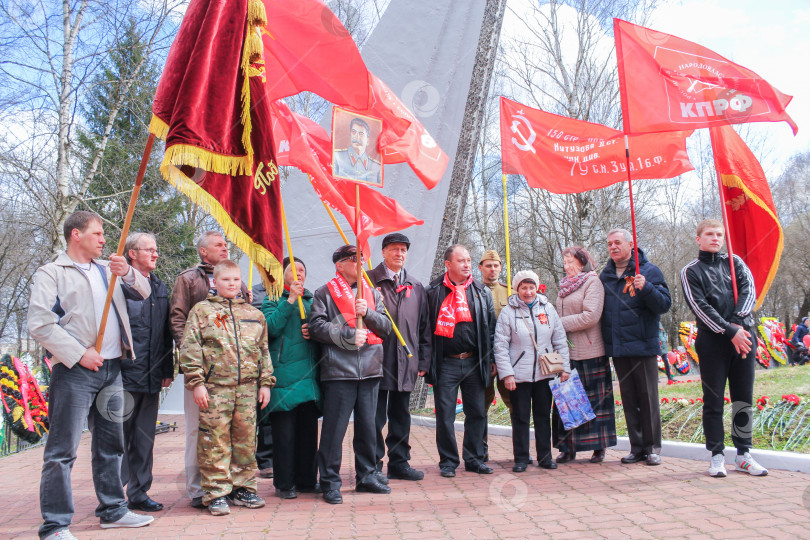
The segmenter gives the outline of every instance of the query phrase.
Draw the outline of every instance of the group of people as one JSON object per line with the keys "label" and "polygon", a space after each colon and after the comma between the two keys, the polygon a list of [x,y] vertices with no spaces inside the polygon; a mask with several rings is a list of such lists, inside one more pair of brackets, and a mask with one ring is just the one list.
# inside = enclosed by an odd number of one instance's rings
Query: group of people
{"label": "group of people", "polygon": [[[174,374],[173,343],[185,385],[186,485],[191,504],[218,516],[229,513],[231,504],[257,509],[266,503],[257,493],[256,471],[272,479],[277,497],[290,500],[300,493],[321,493],[326,503],[341,504],[342,443],[352,416],[356,491],[390,494],[390,480],[420,481],[425,473],[410,466],[410,397],[419,376],[434,387],[439,475],[453,478],[463,459],[465,471],[488,475],[487,414],[497,388],[512,417],[513,471],[522,474],[532,462],[529,422],[534,421],[536,463],[547,470],[575,460],[578,452],[591,451],[590,462],[599,463],[616,440],[611,358],[618,378],[631,448],[621,463],[661,464],[661,425],[658,395],[659,318],[672,306],[669,289],[660,270],[634,245],[631,233],[619,228],[607,233],[609,262],[598,275],[589,251],[574,245],[563,250],[564,271],[555,303],[550,302],[536,272],[521,269],[512,280],[513,293],[499,279],[502,268],[498,252],[485,251],[478,265],[483,281],[474,280],[471,254],[463,245],[451,245],[444,253],[445,272],[425,286],[404,269],[411,241],[401,233],[388,234],[382,241],[382,262],[366,274],[355,246],[343,245],[331,254],[336,276],[313,292],[305,288],[306,264],[298,258],[283,260],[284,292],[275,299],[259,286],[249,292],[220,232],[205,232],[197,243],[201,263],[179,274],[170,293],[154,272],[159,255],[154,235],[133,232],[126,241],[125,256],[99,260],[105,242],[101,217],[81,210],[65,220],[66,251],[34,275],[28,322],[29,333],[47,350],[53,364],[49,400],[52,427],[45,448],[40,491],[41,538],[69,538],[73,507],[70,477],[85,418],[92,432],[93,474],[102,528],[146,526],[154,519],[131,511],[157,512],[164,506],[149,497],[159,392],[170,384]],[[724,476],[723,394],[727,380],[734,405],[732,431],[738,469],[754,475],[768,474],[750,455],[751,433],[739,428],[751,417],[755,348],[750,335],[755,294],[752,276],[741,259],[735,258],[737,290],[733,291],[728,255],[721,254],[724,227],[717,220],[704,220],[697,227],[698,256],[680,275],[685,298],[696,315],[704,395],[703,422],[712,476]],[[596,418],[568,431],[552,405],[551,378],[566,381],[576,367]],[[108,286],[117,276],[100,351],[95,345]],[[460,456],[454,428],[459,390],[464,414],[464,435]],[[541,360],[552,355],[560,362],[554,372]]]}

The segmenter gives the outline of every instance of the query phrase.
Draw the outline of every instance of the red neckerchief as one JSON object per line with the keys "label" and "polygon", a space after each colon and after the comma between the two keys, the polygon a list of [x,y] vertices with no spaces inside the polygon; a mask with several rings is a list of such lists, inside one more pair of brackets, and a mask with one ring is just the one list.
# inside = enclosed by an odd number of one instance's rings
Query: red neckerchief
{"label": "red neckerchief", "polygon": [[[340,274],[336,274],[336,277],[327,283],[328,289],[332,298],[340,312],[344,317],[348,325],[353,328],[356,328],[356,321],[355,296],[347,282]],[[373,291],[365,282],[359,282],[357,286],[363,286],[363,298],[366,299],[369,305],[368,309],[373,309],[374,301]],[[367,343],[372,344],[380,344],[384,341],[370,330],[368,330]]]}
{"label": "red neckerchief", "polygon": [[472,322],[472,317],[466,296],[466,290],[473,281],[472,274],[462,285],[456,285],[451,282],[446,272],[442,283],[453,291],[446,296],[441,305],[438,316],[435,333],[437,335],[449,338],[453,337],[455,326],[457,322]]}

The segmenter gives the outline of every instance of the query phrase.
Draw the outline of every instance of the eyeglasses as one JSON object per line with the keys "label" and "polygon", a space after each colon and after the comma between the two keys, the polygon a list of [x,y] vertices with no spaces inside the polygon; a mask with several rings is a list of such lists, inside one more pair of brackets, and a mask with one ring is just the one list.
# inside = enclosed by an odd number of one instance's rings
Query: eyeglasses
{"label": "eyeglasses", "polygon": [[160,251],[158,249],[154,248],[134,248],[135,250],[148,252],[150,254],[155,254],[160,255]]}
{"label": "eyeglasses", "polygon": [[347,257],[337,262],[340,262],[349,261],[353,262],[357,262],[357,255],[354,255]]}

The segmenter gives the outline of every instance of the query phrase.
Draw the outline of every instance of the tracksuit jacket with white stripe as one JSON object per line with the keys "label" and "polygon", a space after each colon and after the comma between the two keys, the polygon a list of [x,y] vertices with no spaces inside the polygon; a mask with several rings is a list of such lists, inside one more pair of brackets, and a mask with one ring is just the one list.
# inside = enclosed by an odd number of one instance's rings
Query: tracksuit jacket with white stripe
{"label": "tracksuit jacket with white stripe", "polygon": [[697,326],[699,330],[708,330],[716,334],[721,334],[731,339],[738,330],[737,324],[749,330],[753,323],[751,313],[756,303],[756,292],[753,277],[749,269],[739,256],[734,256],[735,270],[738,292],[738,298],[735,305],[732,286],[729,259],[727,254],[715,253],[701,250],[697,259],[686,265],[681,272],[681,282],[686,300],[697,318]]}

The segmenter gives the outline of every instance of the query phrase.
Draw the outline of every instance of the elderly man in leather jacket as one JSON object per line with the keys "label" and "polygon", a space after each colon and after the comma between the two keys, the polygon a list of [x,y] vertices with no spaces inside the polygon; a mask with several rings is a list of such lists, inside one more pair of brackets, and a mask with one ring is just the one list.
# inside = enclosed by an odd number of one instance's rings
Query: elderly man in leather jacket
{"label": "elderly man in leather jacket", "polygon": [[[354,412],[354,436],[356,491],[389,494],[391,489],[379,481],[375,474],[375,450],[376,446],[375,419],[380,381],[383,374],[383,340],[391,330],[391,322],[385,317],[381,294],[358,278],[356,247],[343,245],[334,252],[332,259],[336,267],[336,277],[315,291],[309,323],[309,330],[313,339],[323,344],[319,366],[321,376],[324,412],[318,458],[318,464],[324,500],[331,504],[342,504],[340,471],[342,444],[350,417]],[[356,298],[354,292],[359,285],[363,287],[363,299]],[[357,315],[363,324],[357,329]]]}

